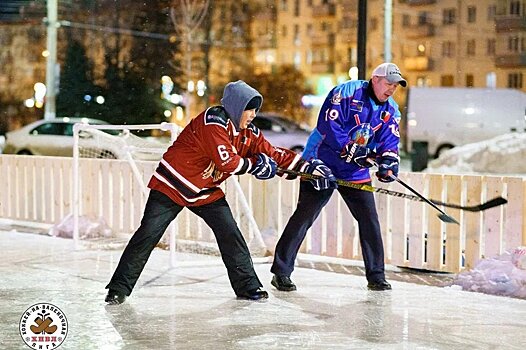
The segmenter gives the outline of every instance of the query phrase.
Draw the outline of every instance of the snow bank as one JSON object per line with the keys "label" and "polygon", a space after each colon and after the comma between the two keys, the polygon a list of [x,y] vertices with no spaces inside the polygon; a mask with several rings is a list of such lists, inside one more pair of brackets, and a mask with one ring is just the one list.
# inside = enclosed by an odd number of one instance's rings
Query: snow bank
{"label": "snow bank", "polygon": [[442,153],[440,157],[430,162],[428,167],[425,171],[431,173],[476,173],[499,174],[512,174],[522,176],[526,176],[526,140],[526,133],[510,133],[493,138],[488,140],[457,147]]}
{"label": "snow bank", "polygon": [[474,268],[468,271],[458,274],[452,284],[462,287],[462,290],[479,292],[496,295],[509,296],[526,299],[526,247],[519,247],[506,252],[502,255],[497,257],[484,259],[478,262]]}
{"label": "snow bank", "polygon": [[[526,176],[526,133],[509,133],[488,140],[457,147],[445,152],[437,159],[431,161],[425,172],[432,173],[478,174],[492,174],[497,175],[504,174],[514,176]],[[489,294],[516,297],[526,299],[526,247],[519,247],[494,258],[487,258],[482,260],[471,270],[458,274],[451,286],[460,286],[463,290],[480,292]]]}
{"label": "snow bank", "polygon": [[[90,239],[104,237],[112,237],[112,231],[106,223],[103,218],[97,218],[89,216],[79,216],[79,239]],[[49,231],[49,235],[57,237],[68,238],[73,238],[73,216],[70,214],[65,217],[61,222],[52,226]]]}

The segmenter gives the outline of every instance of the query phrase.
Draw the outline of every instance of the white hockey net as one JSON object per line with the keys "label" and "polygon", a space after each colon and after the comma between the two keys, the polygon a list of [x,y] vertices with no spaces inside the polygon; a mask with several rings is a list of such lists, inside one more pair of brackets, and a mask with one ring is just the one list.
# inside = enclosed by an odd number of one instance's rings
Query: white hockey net
{"label": "white hockey net", "polygon": [[154,137],[146,138],[135,135],[132,130],[128,129],[118,130],[104,130],[98,129],[84,128],[79,133],[78,147],[79,151],[79,157],[84,158],[119,159],[126,159],[131,156],[132,159],[139,160],[160,160],[170,141],[170,137]]}
{"label": "white hockey net", "polygon": [[[73,193],[73,237],[77,247],[88,245],[100,248],[111,248],[117,246],[123,246],[139,226],[149,191],[147,184],[167,148],[180,132],[180,128],[173,124],[164,123],[157,125],[98,125],[76,124],[74,128]],[[170,249],[172,266],[181,262],[180,252],[194,254],[219,255],[215,237],[204,221],[185,208],[168,229],[160,243],[161,248]],[[254,257],[268,256],[268,252],[239,182],[233,177],[222,186],[233,213]],[[82,224],[92,221],[101,222],[111,228],[111,234],[93,239]],[[155,134],[164,134],[164,139],[139,137],[134,133],[140,130],[153,130]]]}

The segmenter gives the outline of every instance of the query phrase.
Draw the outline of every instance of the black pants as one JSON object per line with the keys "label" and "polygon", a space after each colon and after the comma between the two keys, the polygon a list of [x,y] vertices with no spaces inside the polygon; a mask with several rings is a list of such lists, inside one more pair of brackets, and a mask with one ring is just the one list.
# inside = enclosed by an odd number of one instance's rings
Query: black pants
{"label": "black pants", "polygon": [[[295,211],[289,220],[277,244],[271,272],[278,275],[290,276],[294,269],[294,263],[300,247],[308,229],[309,229],[331,197],[333,190],[316,191],[309,181],[302,181],[300,185],[299,200]],[[377,281],[385,278],[384,265],[384,255],[382,238],[373,193],[346,187],[339,187],[338,191],[354,217],[358,221],[359,229],[359,236],[366,273],[367,281]]]}
{"label": "black pants", "polygon": [[[151,190],[145,208],[141,224],[130,240],[121,257],[118,266],[106,288],[118,291],[130,295],[152,251],[162,237],[170,223],[174,220],[184,207],[177,204],[164,194],[158,191]],[[246,243],[233,217],[225,197],[206,205],[195,207],[188,207],[192,212],[201,217],[212,230],[216,238],[222,258],[227,270],[231,285],[236,294],[254,290],[262,286],[255,272],[250,254]]]}

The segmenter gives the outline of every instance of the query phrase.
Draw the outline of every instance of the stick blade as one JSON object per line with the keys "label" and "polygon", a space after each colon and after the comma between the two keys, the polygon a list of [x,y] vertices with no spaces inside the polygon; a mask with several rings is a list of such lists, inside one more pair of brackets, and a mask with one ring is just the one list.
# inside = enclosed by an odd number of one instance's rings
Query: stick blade
{"label": "stick blade", "polygon": [[439,214],[438,215],[439,219],[444,222],[449,223],[454,223],[460,225],[460,224],[457,220],[450,216],[446,214],[441,214],[443,213]]}
{"label": "stick blade", "polygon": [[496,197],[480,205],[479,208],[481,211],[508,203],[508,202],[505,198],[501,197]]}

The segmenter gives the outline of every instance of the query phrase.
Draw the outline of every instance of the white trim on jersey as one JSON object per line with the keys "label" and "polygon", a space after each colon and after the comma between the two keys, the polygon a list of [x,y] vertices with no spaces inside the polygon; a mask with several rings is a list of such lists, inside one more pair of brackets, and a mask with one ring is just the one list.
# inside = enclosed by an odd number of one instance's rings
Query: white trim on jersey
{"label": "white trim on jersey", "polygon": [[291,162],[287,168],[287,169],[292,170],[290,169],[294,169],[294,168],[299,161],[301,160],[301,156],[300,155],[296,155],[292,162]]}
{"label": "white trim on jersey", "polygon": [[171,188],[178,192],[181,197],[186,201],[191,203],[196,202],[199,200],[201,200],[205,199],[209,197],[209,195],[203,195],[199,197],[193,198],[188,198],[185,196],[171,184],[170,184],[168,180],[166,179],[161,175],[156,172],[152,175],[155,177],[159,180],[167,185]]}
{"label": "white trim on jersey", "polygon": [[237,167],[231,172],[231,174],[235,174],[242,169],[245,164],[246,161],[248,161],[248,165],[247,170],[250,169],[251,165],[251,163],[249,159],[242,158],[240,162],[239,162]]}
{"label": "white trim on jersey", "polygon": [[162,160],[161,158],[161,163],[181,182],[196,193],[200,192],[204,188],[199,188],[193,184],[180,174],[163,158]]}

